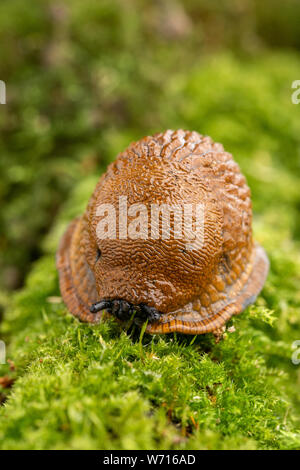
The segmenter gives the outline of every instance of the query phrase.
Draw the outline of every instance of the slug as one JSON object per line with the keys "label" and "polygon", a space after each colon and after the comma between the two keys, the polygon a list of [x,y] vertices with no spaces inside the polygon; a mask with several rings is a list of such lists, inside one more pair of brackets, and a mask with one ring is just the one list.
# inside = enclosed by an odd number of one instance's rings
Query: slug
{"label": "slug", "polygon": [[62,297],[70,312],[82,321],[98,323],[105,312],[122,322],[131,318],[139,325],[147,321],[146,331],[153,334],[176,332],[195,335],[211,332],[218,335],[228,320],[254,302],[262,288],[268,273],[269,263],[264,249],[252,239],[252,206],[249,187],[232,155],[226,152],[221,144],[196,132],[167,130],[133,143],[110,164],[98,183],[83,215],[72,221],[62,238],[57,254],[57,263]]}

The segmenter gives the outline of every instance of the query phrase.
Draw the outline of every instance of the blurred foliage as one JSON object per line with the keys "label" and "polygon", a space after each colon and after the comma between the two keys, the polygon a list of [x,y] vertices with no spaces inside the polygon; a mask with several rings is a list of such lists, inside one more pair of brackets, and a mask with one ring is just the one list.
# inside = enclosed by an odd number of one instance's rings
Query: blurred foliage
{"label": "blurred foliage", "polygon": [[[229,47],[241,56],[248,57],[260,54],[270,46],[299,47],[298,22],[300,14],[300,4],[296,0],[278,1],[239,0],[137,1],[106,0],[70,1],[31,0],[29,9],[26,0],[2,0],[0,4],[0,41],[1,47],[0,78],[7,83],[7,105],[0,107],[0,198],[1,204],[0,227],[0,284],[7,288],[14,288],[22,285],[24,274],[29,270],[31,262],[41,255],[40,242],[51,225],[61,204],[75,184],[90,173],[99,174],[107,162],[133,138],[179,124],[184,127],[192,127],[202,132],[208,131],[216,138],[221,138],[230,144],[228,150],[245,150],[255,143],[256,119],[264,119],[259,115],[251,115],[250,128],[253,138],[240,134],[240,115],[245,119],[251,105],[241,102],[232,84],[230,94],[222,105],[222,84],[217,63],[215,67],[216,76],[212,77],[200,67],[207,54]],[[290,80],[295,78],[292,72],[294,60],[291,56],[285,63],[285,78],[280,75],[281,63],[276,71],[273,63],[275,76],[270,90],[261,70],[262,85],[253,81],[252,88],[260,87],[261,108],[265,117],[277,105],[271,103],[264,110],[264,99],[275,101],[273,93],[279,91],[282,99],[288,99]],[[199,110],[200,116],[191,117],[184,90],[179,86],[195,69],[199,70],[196,80],[200,80],[211,100],[206,99],[206,116]],[[196,83],[189,83],[188,102],[193,102]],[[198,88],[195,98],[201,109],[204,95]],[[286,138],[281,144],[293,146],[294,142]],[[274,130],[265,128],[267,141]],[[226,70],[224,80],[233,72]],[[296,138],[296,129],[289,131]],[[286,83],[278,83],[282,78],[286,79]],[[232,145],[234,132],[236,146]],[[217,78],[219,85],[212,85]],[[230,119],[235,129],[230,128]]]}
{"label": "blurred foliage", "polygon": [[[300,338],[300,258],[300,188],[300,107],[291,103],[291,82],[300,78],[299,33],[300,3],[296,0],[203,0],[171,1],[71,0],[67,1],[33,0],[2,0],[0,4],[0,78],[7,84],[7,104],[0,107],[0,255],[0,282],[6,290],[20,286],[35,259],[46,253],[35,265],[24,287],[17,295],[0,292],[0,305],[7,307],[1,327],[1,337],[7,341],[9,363],[0,367],[1,373],[16,381],[11,390],[0,386],[0,444],[0,448],[142,448],[206,448],[300,448],[299,368],[291,363],[292,342]],[[239,163],[248,180],[253,196],[255,237],[265,246],[271,260],[271,269],[265,289],[254,307],[232,321],[237,331],[226,333],[224,341],[216,346],[208,334],[194,339],[175,335],[144,337],[141,350],[137,331],[127,334],[112,322],[96,326],[80,324],[66,312],[59,295],[54,256],[59,238],[69,220],[82,212],[100,174],[109,162],[134,139],[160,130],[179,127],[197,130],[221,141]]]}

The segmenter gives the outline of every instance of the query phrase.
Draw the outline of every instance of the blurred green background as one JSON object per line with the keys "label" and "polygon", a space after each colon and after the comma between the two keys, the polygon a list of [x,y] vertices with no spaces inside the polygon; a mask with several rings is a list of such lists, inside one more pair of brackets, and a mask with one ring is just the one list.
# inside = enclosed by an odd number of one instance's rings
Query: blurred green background
{"label": "blurred green background", "polygon": [[[300,366],[291,362],[292,343],[300,338],[300,106],[292,103],[292,83],[300,78],[300,0],[164,0],[68,0],[0,0],[0,80],[6,81],[7,105],[0,105],[0,315],[5,308],[0,334],[8,346],[8,361],[1,369],[0,406],[0,448],[186,449],[237,448],[300,449]],[[203,133],[222,143],[240,165],[252,191],[255,238],[265,247],[271,262],[271,269],[264,289],[254,306],[233,320],[223,340],[216,346],[209,334],[195,338],[172,335],[136,338],[111,322],[93,326],[79,323],[69,315],[60,300],[54,257],[59,238],[70,219],[82,212],[101,173],[109,162],[132,141],[151,133],[179,127]]]}
{"label": "blurred green background", "polygon": [[[2,0],[0,4],[0,78],[7,83],[7,104],[0,107],[0,196],[1,204],[0,227],[0,284],[6,290],[21,287],[33,261],[41,256],[41,242],[52,225],[57,214],[72,188],[87,175],[100,173],[107,163],[133,139],[168,128],[184,127],[211,134],[215,140],[221,140],[237,159],[250,180],[254,178],[262,192],[263,186],[259,175],[273,159],[275,171],[283,171],[284,178],[299,171],[299,107],[290,104],[291,82],[299,77],[300,5],[299,0],[265,0],[213,0],[161,1],[75,0],[65,1],[31,0],[30,5],[24,0]],[[265,199],[263,194],[255,194],[255,209],[279,196],[276,187]],[[295,237],[300,235],[299,222],[295,218],[292,223]],[[295,195],[295,208],[300,206],[299,197]],[[288,205],[290,196],[283,194]],[[273,174],[268,174],[268,181],[272,180]]]}

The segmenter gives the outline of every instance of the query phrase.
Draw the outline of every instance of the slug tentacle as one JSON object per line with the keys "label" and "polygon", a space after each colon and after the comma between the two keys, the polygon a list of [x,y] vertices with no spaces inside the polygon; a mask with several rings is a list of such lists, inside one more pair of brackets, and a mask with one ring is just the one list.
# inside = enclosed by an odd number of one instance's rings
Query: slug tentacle
{"label": "slug tentacle", "polygon": [[144,304],[140,304],[140,306],[139,306],[142,312],[146,317],[150,323],[151,322],[157,321],[159,320],[161,315],[155,307],[149,307],[148,305]]}
{"label": "slug tentacle", "polygon": [[90,308],[90,312],[94,314],[98,313],[99,311],[107,309],[108,310],[110,310],[111,306],[111,301],[107,300],[102,300],[99,302],[97,302],[93,304]]}
{"label": "slug tentacle", "polygon": [[90,312],[95,314],[102,310],[107,310],[107,312],[111,314],[120,320],[124,321],[129,320],[134,312],[136,312],[135,319],[138,323],[148,320],[150,322],[158,321],[161,315],[155,307],[151,307],[147,305],[142,303],[136,306],[122,299],[116,299],[110,300],[104,299],[90,306]]}

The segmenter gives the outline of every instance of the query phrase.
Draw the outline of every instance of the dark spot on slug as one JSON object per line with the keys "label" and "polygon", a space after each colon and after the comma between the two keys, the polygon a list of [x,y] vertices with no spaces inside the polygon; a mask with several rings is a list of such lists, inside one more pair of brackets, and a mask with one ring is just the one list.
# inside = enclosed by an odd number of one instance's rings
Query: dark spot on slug
{"label": "dark spot on slug", "polygon": [[95,260],[96,264],[99,260],[102,254],[101,250],[98,248],[97,247],[96,262]]}

